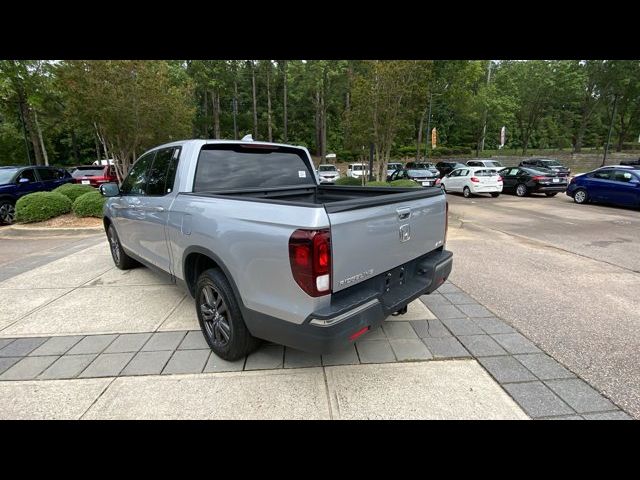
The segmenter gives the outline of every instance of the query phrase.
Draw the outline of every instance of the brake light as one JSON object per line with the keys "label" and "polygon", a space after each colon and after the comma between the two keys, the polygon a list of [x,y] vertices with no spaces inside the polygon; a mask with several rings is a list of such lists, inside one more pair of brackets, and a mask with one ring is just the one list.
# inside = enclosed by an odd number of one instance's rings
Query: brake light
{"label": "brake light", "polygon": [[446,201],[445,204],[445,225],[444,238],[443,245],[447,245],[446,244],[448,229],[448,214],[449,208],[448,201]]}
{"label": "brake light", "polygon": [[435,184],[433,185],[440,185],[441,181],[440,177],[439,179],[438,177],[435,181]]}
{"label": "brake light", "polygon": [[294,231],[289,240],[289,254],[292,273],[295,281],[309,296],[316,297],[329,294],[331,290],[331,246],[329,229],[317,230],[305,230],[299,229]]}
{"label": "brake light", "polygon": [[532,180],[536,181],[540,181],[547,180],[547,177],[543,176],[534,176],[533,175]]}
{"label": "brake light", "polygon": [[478,183],[481,181],[476,177],[472,177],[471,176],[470,181],[474,183]]}
{"label": "brake light", "polygon": [[501,183],[499,182],[503,182],[503,178],[500,176],[498,176],[497,181],[497,182]]}

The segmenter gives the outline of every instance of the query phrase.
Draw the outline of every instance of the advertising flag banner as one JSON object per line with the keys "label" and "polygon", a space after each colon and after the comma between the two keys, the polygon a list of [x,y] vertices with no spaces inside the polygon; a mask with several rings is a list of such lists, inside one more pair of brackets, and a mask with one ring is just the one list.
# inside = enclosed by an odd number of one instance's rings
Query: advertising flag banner
{"label": "advertising flag banner", "polygon": [[504,125],[501,129],[500,136],[500,148],[504,147],[505,141],[506,128]]}
{"label": "advertising flag banner", "polygon": [[432,130],[431,137],[432,149],[434,149],[436,148],[437,136],[437,131],[435,127]]}

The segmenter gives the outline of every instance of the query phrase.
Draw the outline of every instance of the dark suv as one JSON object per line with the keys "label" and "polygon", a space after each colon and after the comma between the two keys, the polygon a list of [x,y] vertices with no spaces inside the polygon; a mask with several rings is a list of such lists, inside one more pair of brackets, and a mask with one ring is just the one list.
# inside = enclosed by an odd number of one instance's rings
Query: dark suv
{"label": "dark suv", "polygon": [[73,182],[73,178],[66,169],[47,166],[13,167],[11,166],[0,167],[0,224],[9,224],[13,223],[15,215],[15,202],[24,195],[40,191],[50,191],[63,184]]}
{"label": "dark suv", "polygon": [[437,163],[435,167],[440,173],[440,178],[442,178],[457,168],[462,168],[466,166],[460,162],[452,161],[442,161]]}
{"label": "dark suv", "polygon": [[520,162],[519,166],[523,167],[536,168],[542,168],[550,170],[562,177],[566,177],[570,175],[571,171],[568,167],[566,167],[561,164],[556,160],[543,158],[535,158],[533,159],[524,160]]}

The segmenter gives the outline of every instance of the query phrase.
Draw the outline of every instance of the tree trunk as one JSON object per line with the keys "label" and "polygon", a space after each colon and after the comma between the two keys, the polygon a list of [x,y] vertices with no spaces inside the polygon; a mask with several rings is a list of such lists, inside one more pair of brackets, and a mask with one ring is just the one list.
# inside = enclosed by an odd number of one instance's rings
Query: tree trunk
{"label": "tree trunk", "polygon": [[237,106],[238,96],[237,81],[238,80],[234,79],[234,89],[233,112],[234,134],[234,139],[236,140],[238,139],[237,118]]}
{"label": "tree trunk", "polygon": [[252,87],[253,109],[253,129],[254,139],[258,139],[258,129],[257,110],[256,89],[255,66],[252,60],[251,64],[252,70]]}
{"label": "tree trunk", "polygon": [[428,107],[426,107],[423,112],[421,116],[418,130],[417,139],[416,154],[415,158],[416,162],[420,161],[421,147],[422,142],[423,138],[423,131],[424,121],[427,115]]}
{"label": "tree trunk", "polygon": [[208,99],[207,92],[208,91],[204,90],[203,95],[203,119],[204,117],[203,126],[204,131],[203,134],[204,138],[209,138],[208,129]]}
{"label": "tree trunk", "polygon": [[72,128],[70,137],[71,137],[72,156],[75,164],[80,162],[79,157],[79,153],[76,134],[74,130]]}
{"label": "tree trunk", "polygon": [[214,139],[221,139],[220,128],[220,100],[218,91],[215,90],[211,92],[212,104],[212,108],[214,124]]}
{"label": "tree trunk", "polygon": [[266,78],[267,82],[267,100],[268,114],[267,118],[268,122],[268,141],[271,142],[273,141],[272,128],[272,119],[271,102],[270,81],[270,77],[271,65],[270,60],[267,60],[268,63],[267,66]]}
{"label": "tree trunk", "polygon": [[574,153],[580,153],[583,143],[586,130],[587,122],[587,118],[583,113],[578,131],[576,137],[574,149]]}
{"label": "tree trunk", "polygon": [[315,127],[316,149],[316,155],[321,157],[321,134],[320,129],[321,131],[320,110],[320,93],[318,85],[316,88],[315,111]]}
{"label": "tree trunk", "polygon": [[285,59],[283,62],[283,73],[284,77],[283,94],[283,115],[284,131],[283,129],[284,142],[287,143],[288,141],[288,128],[287,105],[288,100],[287,89],[287,62]]}
{"label": "tree trunk", "polygon": [[29,136],[34,152],[36,165],[43,165],[43,159],[38,137],[31,114],[31,110],[25,101],[21,101],[20,106],[27,129]]}
{"label": "tree trunk", "polygon": [[49,164],[48,157],[45,145],[43,140],[42,131],[39,124],[38,119],[37,113],[34,109],[34,115],[35,123],[38,135],[39,143],[42,150],[44,165],[48,166]]}

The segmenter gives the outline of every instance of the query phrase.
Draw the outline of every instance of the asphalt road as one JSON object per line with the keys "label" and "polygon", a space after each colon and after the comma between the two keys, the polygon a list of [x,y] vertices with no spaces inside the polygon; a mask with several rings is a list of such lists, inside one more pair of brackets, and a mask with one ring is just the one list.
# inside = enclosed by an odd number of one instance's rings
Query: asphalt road
{"label": "asphalt road", "polygon": [[536,196],[520,198],[507,194],[495,199],[487,196],[466,199],[456,194],[449,194],[451,216],[448,246],[454,253],[454,269],[450,279],[529,337],[557,359],[597,388],[636,418],[640,418],[640,210],[592,205],[577,205],[563,193],[551,198]]}

